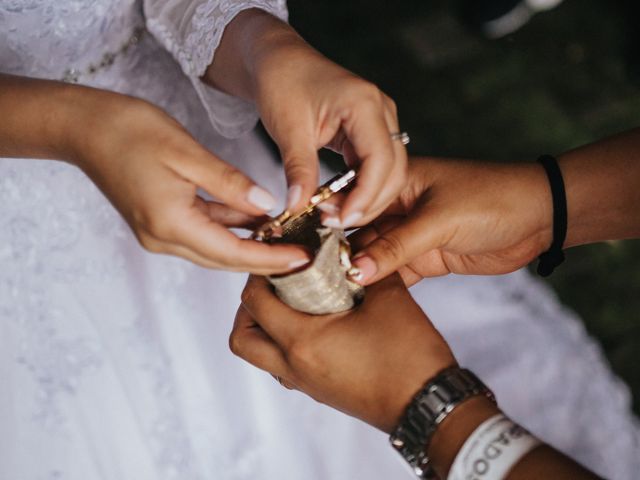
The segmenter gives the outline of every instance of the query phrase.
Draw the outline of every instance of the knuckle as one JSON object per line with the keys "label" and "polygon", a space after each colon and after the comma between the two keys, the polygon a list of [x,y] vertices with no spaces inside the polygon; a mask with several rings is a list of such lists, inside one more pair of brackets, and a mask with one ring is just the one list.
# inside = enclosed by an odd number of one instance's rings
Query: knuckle
{"label": "knuckle", "polygon": [[231,333],[229,337],[229,348],[232,353],[238,357],[242,357],[243,348],[243,344],[241,336],[238,331],[234,329]]}
{"label": "knuckle", "polygon": [[220,188],[235,190],[240,190],[247,186],[248,181],[244,174],[238,170],[230,166],[225,165],[222,169],[220,173],[219,180],[219,184]]}
{"label": "knuckle", "polygon": [[317,364],[316,359],[317,361],[318,356],[310,342],[303,339],[298,339],[289,346],[287,353],[287,359],[290,364],[295,366],[299,369],[303,371]]}
{"label": "knuckle", "polygon": [[175,232],[175,227],[172,222],[167,219],[163,217],[157,217],[159,218],[154,218],[150,224],[148,229],[151,234],[160,239],[164,239],[166,240],[174,238]]}
{"label": "knuckle", "polygon": [[365,100],[378,104],[383,102],[383,94],[379,88],[374,84],[370,82],[364,81],[360,88],[361,94]]}
{"label": "knuckle", "polygon": [[393,235],[383,234],[378,239],[376,243],[381,256],[381,257],[392,261],[394,264],[402,261],[405,256],[405,250],[401,241]]}
{"label": "knuckle", "polygon": [[139,236],[139,242],[143,248],[151,253],[160,254],[164,254],[169,253],[165,245],[164,244],[149,236]]}
{"label": "knuckle", "polygon": [[398,110],[396,102],[385,94],[383,94],[383,100],[386,107],[392,114],[393,116],[397,118]]}
{"label": "knuckle", "polygon": [[252,299],[254,294],[254,290],[251,284],[250,283],[246,285],[241,294],[241,303],[246,305],[250,303]]}
{"label": "knuckle", "polygon": [[308,162],[304,160],[301,156],[297,156],[293,155],[285,159],[286,167],[286,171],[288,178],[293,179],[301,180],[302,179],[309,178],[313,175],[314,171],[314,167]]}
{"label": "knuckle", "polygon": [[146,210],[137,214],[136,215],[136,221],[148,235],[157,239],[168,239],[173,237],[175,227],[171,221],[167,212],[162,210],[162,212]]}
{"label": "knuckle", "polygon": [[381,105],[383,101],[383,94],[375,84],[357,77],[354,77],[351,81],[344,86],[343,91],[345,95],[345,98],[350,99],[349,105],[352,107],[359,107],[373,105]]}

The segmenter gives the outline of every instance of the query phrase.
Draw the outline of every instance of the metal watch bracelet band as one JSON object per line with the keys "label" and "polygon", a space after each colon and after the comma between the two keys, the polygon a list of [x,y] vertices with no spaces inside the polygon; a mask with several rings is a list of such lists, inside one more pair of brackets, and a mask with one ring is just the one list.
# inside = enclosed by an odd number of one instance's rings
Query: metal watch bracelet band
{"label": "metal watch bracelet band", "polygon": [[407,409],[400,423],[390,437],[391,444],[403,457],[409,464],[420,479],[437,479],[437,476],[429,464],[427,449],[431,439],[438,426],[459,404],[472,397],[483,394],[495,403],[495,398],[493,394],[475,374],[468,370],[457,367],[453,367],[442,371],[435,377],[429,381],[425,385],[414,397]]}

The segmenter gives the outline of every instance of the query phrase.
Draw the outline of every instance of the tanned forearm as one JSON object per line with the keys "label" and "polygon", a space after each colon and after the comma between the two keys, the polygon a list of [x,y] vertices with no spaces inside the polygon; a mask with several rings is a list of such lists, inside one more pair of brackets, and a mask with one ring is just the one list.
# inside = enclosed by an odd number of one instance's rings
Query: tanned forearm
{"label": "tanned forearm", "polygon": [[[466,440],[480,424],[499,412],[498,408],[485,397],[478,397],[469,400],[458,407],[443,421],[434,434],[428,450],[428,455],[433,466],[441,478],[446,478],[457,454]],[[575,462],[547,445],[543,445],[536,448],[523,457],[511,470],[506,480],[538,480],[544,478],[580,480],[590,480],[599,478]]]}
{"label": "tanned forearm", "polygon": [[126,97],[109,92],[65,83],[0,74],[0,110],[2,117],[0,124],[0,156],[23,158],[43,158],[73,161],[79,146],[91,133],[91,126],[104,115],[106,106],[115,107],[118,103],[117,99]]}
{"label": "tanned forearm", "polygon": [[565,153],[559,157],[559,161],[566,187],[568,212],[568,229],[565,247],[607,240],[640,238],[640,128]]}

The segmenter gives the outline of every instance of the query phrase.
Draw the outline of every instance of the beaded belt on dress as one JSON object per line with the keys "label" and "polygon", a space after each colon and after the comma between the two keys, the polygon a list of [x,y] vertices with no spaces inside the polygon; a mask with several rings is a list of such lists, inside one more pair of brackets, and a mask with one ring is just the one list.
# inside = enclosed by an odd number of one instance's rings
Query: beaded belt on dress
{"label": "beaded belt on dress", "polygon": [[92,75],[100,71],[108,69],[112,65],[117,57],[125,54],[131,48],[138,44],[146,32],[145,28],[141,26],[135,28],[132,34],[119,48],[114,51],[109,51],[103,54],[102,58],[99,62],[90,64],[86,69],[82,69],[70,68],[65,71],[61,81],[69,83],[78,83],[81,78]]}

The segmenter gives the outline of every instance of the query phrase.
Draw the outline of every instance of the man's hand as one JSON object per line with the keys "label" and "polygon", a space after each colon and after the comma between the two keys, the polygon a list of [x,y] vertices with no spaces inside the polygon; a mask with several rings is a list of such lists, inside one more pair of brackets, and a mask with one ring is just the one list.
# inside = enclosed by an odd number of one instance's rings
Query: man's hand
{"label": "man's hand", "polygon": [[450,273],[467,274],[502,274],[516,270],[528,264],[550,245],[552,233],[552,203],[547,179],[543,168],[536,164],[503,164],[428,158],[415,158],[410,162],[409,183],[396,202],[374,223],[351,236],[350,240],[358,252],[354,262],[362,271],[361,283],[370,284],[398,270],[408,286],[425,277],[436,276]]}
{"label": "man's hand", "polygon": [[366,289],[365,301],[353,310],[345,313],[323,316],[315,316],[297,312],[280,301],[264,278],[251,276],[243,294],[230,341],[232,351],[250,363],[280,378],[284,385],[303,391],[319,401],[365,421],[387,432],[393,429],[412,397],[426,381],[442,370],[456,363],[448,346],[410,295],[398,275],[393,275]]}

